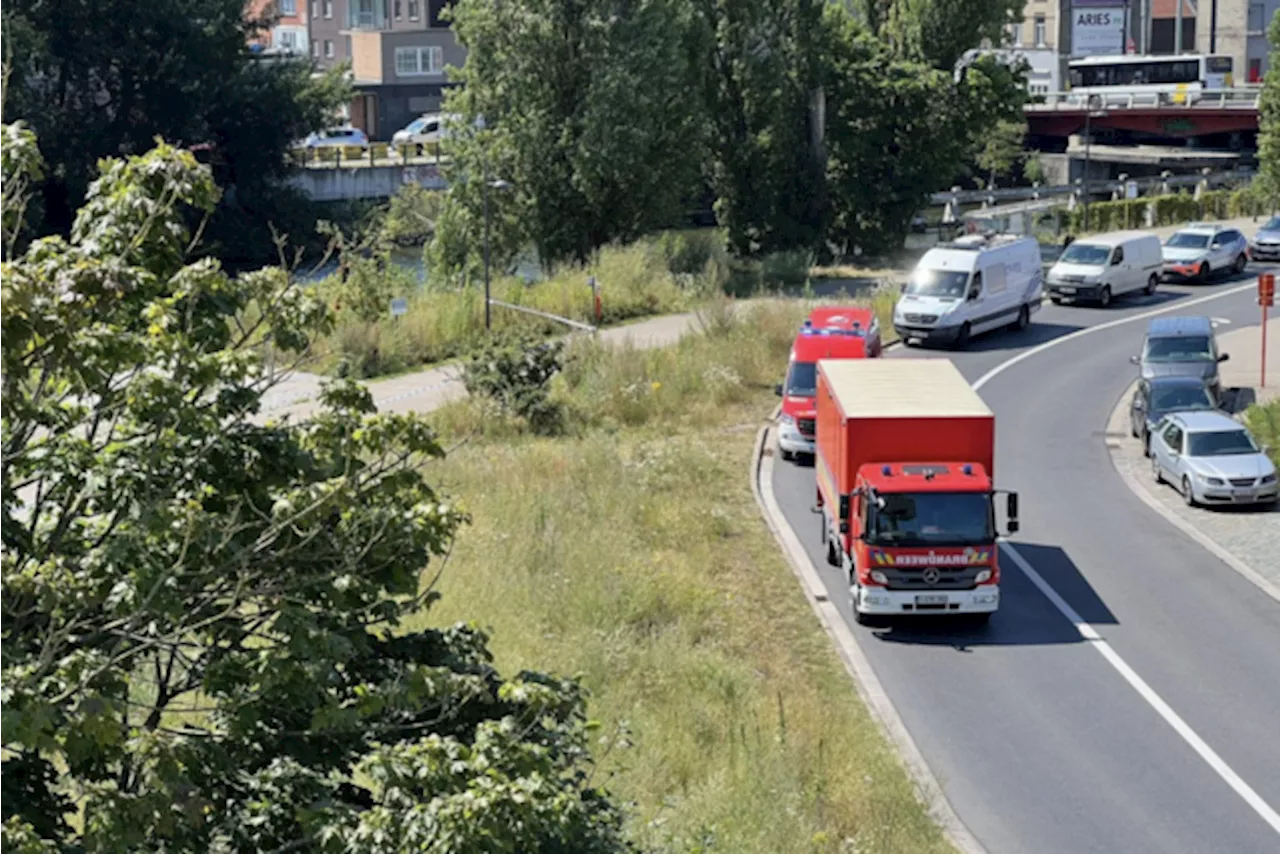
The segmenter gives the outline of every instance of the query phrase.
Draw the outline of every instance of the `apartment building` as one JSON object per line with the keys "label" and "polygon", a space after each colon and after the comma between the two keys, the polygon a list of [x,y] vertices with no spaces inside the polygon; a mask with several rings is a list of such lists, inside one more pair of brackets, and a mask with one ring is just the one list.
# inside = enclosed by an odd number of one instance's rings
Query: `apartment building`
{"label": "apartment building", "polygon": [[349,108],[349,120],[375,140],[389,140],[392,134],[423,113],[439,111],[447,84],[446,66],[460,67],[465,60],[465,50],[458,44],[443,14],[450,0],[308,0],[308,18],[312,56],[320,68],[328,68],[342,62],[349,63],[356,94]]}
{"label": "apartment building", "polygon": [[308,40],[308,27],[303,4],[306,0],[250,0],[247,6],[247,14],[252,19],[267,17],[273,20],[273,25],[255,41],[256,47],[269,48],[281,53],[304,55],[309,51]]}
{"label": "apartment building", "polygon": [[1198,20],[1194,44],[1197,52],[1227,55],[1233,59],[1234,78],[1238,82],[1261,82],[1269,66],[1267,32],[1270,22],[1280,8],[1280,0],[1199,0],[1198,5]]}

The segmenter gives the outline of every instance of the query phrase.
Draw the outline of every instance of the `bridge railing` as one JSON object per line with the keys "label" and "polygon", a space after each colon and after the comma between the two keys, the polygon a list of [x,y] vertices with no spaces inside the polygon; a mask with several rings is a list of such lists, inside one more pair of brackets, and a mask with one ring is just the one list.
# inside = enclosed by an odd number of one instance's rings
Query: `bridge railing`
{"label": "bridge railing", "polygon": [[[1105,109],[1127,109],[1177,107],[1197,109],[1221,109],[1226,108],[1257,109],[1261,92],[1260,87],[1235,87],[1226,89],[1188,90],[1184,92],[1163,92],[1118,90],[1104,93],[1096,92],[1093,107]],[[1041,96],[1044,101],[1025,105],[1026,112],[1046,111],[1086,110],[1088,95],[1078,91],[1048,93]]]}
{"label": "bridge railing", "polygon": [[439,144],[409,144],[397,145],[375,142],[363,145],[300,147],[291,150],[291,156],[295,164],[304,168],[322,169],[385,166],[441,164],[448,161],[448,157],[442,155]]}
{"label": "bridge railing", "polygon": [[[1129,183],[1136,184],[1141,195],[1159,194],[1183,188],[1192,188],[1203,182],[1211,189],[1244,185],[1255,173],[1253,169],[1238,169],[1202,172],[1196,174],[1144,176],[1122,180],[1096,179],[1089,182],[1090,194],[1124,193]],[[953,190],[933,193],[930,198],[933,205],[963,205],[977,202],[992,205],[1002,202],[1044,199],[1057,196],[1070,196],[1083,190],[1083,182],[1077,181],[1071,184],[974,190]]]}

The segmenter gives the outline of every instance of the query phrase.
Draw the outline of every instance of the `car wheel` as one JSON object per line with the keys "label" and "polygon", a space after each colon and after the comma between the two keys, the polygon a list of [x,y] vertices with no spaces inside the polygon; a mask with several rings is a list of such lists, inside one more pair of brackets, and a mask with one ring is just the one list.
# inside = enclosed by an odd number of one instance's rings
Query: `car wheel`
{"label": "car wheel", "polygon": [[1130,425],[1130,429],[1131,437],[1136,438],[1140,438],[1140,430],[1137,426],[1136,427],[1131,417]]}
{"label": "car wheel", "polygon": [[1188,507],[1194,507],[1198,504],[1193,492],[1191,483],[1188,477],[1184,476],[1182,479],[1182,490],[1184,502]]}
{"label": "car wheel", "polygon": [[1156,293],[1159,283],[1159,277],[1153,273],[1149,278],[1144,293],[1149,296]]}
{"label": "car wheel", "polygon": [[1143,453],[1145,457],[1151,457],[1150,438],[1150,434],[1144,429],[1142,433],[1141,440],[1143,447]]}
{"label": "car wheel", "polygon": [[1151,469],[1154,482],[1159,485],[1164,483],[1163,475],[1157,458],[1153,455],[1151,455]]}
{"label": "car wheel", "polygon": [[1061,297],[1055,295],[1051,295],[1049,299],[1052,304],[1057,305],[1061,305],[1062,301]]}
{"label": "car wheel", "polygon": [[1206,262],[1202,262],[1198,271],[1197,278],[1203,283],[1207,283],[1211,273],[1211,266]]}
{"label": "car wheel", "polygon": [[826,547],[826,560],[828,565],[837,567],[841,565],[841,557],[839,553],[839,548],[836,541],[828,536]]}
{"label": "car wheel", "polygon": [[955,341],[956,348],[962,348],[968,345],[971,335],[971,324],[966,321],[961,327],[960,331]]}
{"label": "car wheel", "polygon": [[1030,323],[1030,311],[1029,306],[1024,305],[1020,307],[1017,319],[1014,325],[1015,330],[1021,331],[1027,329]]}
{"label": "car wheel", "polygon": [[1112,297],[1112,293],[1109,286],[1103,286],[1099,295],[1099,305],[1104,308],[1110,305]]}
{"label": "car wheel", "polygon": [[1239,274],[1245,271],[1248,260],[1244,254],[1242,254],[1237,257],[1234,268],[1235,273]]}

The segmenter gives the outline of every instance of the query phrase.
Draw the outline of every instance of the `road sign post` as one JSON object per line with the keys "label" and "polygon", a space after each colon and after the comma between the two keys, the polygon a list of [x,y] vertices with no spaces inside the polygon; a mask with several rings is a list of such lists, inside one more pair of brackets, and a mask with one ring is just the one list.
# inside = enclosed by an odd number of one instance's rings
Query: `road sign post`
{"label": "road sign post", "polygon": [[592,292],[595,321],[597,326],[600,326],[602,322],[602,302],[596,277],[593,275],[588,278],[588,284]]}
{"label": "road sign post", "polygon": [[1265,388],[1266,382],[1267,338],[1268,309],[1274,305],[1275,293],[1275,275],[1271,273],[1261,273],[1258,278],[1258,301],[1261,308],[1262,317],[1261,332],[1261,349],[1260,388]]}

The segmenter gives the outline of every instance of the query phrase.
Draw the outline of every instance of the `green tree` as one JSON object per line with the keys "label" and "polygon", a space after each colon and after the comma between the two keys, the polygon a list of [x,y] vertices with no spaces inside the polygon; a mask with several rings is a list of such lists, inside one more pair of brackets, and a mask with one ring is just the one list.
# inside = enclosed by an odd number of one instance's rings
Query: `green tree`
{"label": "green tree", "polygon": [[1256,185],[1263,199],[1274,207],[1280,204],[1280,13],[1274,14],[1268,28],[1269,54],[1269,65],[1263,84],[1259,105],[1260,109],[1258,143],[1259,173],[1256,180]]}
{"label": "green tree", "polygon": [[[2,614],[3,748],[0,807],[6,850],[109,852],[610,852],[624,849],[619,812],[590,781],[583,694],[575,683],[528,671],[508,680],[493,669],[485,635],[474,628],[412,629],[404,622],[438,597],[422,571],[438,571],[464,515],[426,481],[422,465],[443,453],[428,427],[415,416],[377,414],[365,389],[339,381],[325,388],[319,413],[302,421],[264,419],[258,412],[273,380],[268,356],[298,355],[332,322],[322,302],[276,267],[232,278],[211,258],[188,262],[187,211],[211,211],[218,195],[210,174],[187,153],[163,144],[143,156],[103,162],[67,237],[42,238],[3,264],[0,352],[3,370]],[[30,132],[5,128],[24,156],[4,158],[6,189],[35,163]]]}
{"label": "green tree", "polygon": [[267,22],[247,18],[244,0],[16,0],[5,4],[3,16],[5,51],[12,73],[5,106],[6,121],[22,120],[37,133],[49,168],[39,194],[45,220],[37,226],[41,232],[68,234],[100,158],[148,151],[157,136],[187,145],[209,144],[219,184],[233,189],[207,229],[208,249],[238,256],[275,256],[268,221],[298,232],[311,225],[306,201],[280,184],[290,167],[285,156],[291,144],[329,120],[347,92],[337,73],[313,79],[310,60],[253,60],[247,43]]}
{"label": "green tree", "polygon": [[823,4],[820,0],[694,0],[704,26],[706,58],[698,65],[704,71],[705,115],[712,132],[712,177],[718,217],[736,254],[744,256],[796,249],[811,249],[820,242],[828,216],[827,197],[815,106],[822,90],[824,33]]}
{"label": "green tree", "polygon": [[997,123],[982,142],[975,160],[977,166],[985,173],[988,187],[994,184],[996,176],[1007,174],[1026,158],[1024,146],[1028,125],[1024,122],[1013,122],[1005,120]]}
{"label": "green tree", "polygon": [[[700,103],[688,90],[695,58],[690,41],[693,32],[688,4],[672,0],[649,0],[618,3],[595,0],[472,0],[454,7],[454,32],[468,51],[467,65],[455,74],[461,85],[448,93],[446,109],[460,113],[466,126],[483,116],[487,127],[480,133],[455,133],[445,144],[453,158],[447,173],[456,185],[441,216],[459,218],[474,242],[482,215],[482,176],[500,177],[513,186],[496,203],[519,210],[518,223],[545,263],[587,260],[596,248],[615,240],[630,240],[675,220],[698,181],[702,140]],[[464,229],[442,223],[444,235]]]}
{"label": "green tree", "polygon": [[938,69],[950,72],[966,52],[984,45],[999,46],[1006,41],[1006,26],[1022,21],[1023,0],[860,0],[863,16],[871,30],[901,57],[925,62]]}

